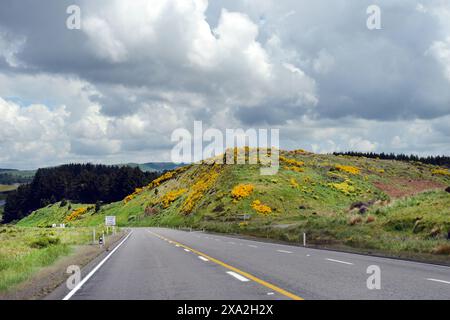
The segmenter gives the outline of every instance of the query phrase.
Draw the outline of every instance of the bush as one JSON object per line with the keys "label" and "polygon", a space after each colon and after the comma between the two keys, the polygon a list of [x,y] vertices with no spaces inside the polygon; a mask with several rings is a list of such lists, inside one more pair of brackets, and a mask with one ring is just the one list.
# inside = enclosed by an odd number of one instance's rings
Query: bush
{"label": "bush", "polygon": [[44,248],[45,248],[52,245],[56,245],[60,243],[60,239],[56,237],[51,237],[44,235],[46,236],[41,236],[30,243],[30,247],[39,249]]}

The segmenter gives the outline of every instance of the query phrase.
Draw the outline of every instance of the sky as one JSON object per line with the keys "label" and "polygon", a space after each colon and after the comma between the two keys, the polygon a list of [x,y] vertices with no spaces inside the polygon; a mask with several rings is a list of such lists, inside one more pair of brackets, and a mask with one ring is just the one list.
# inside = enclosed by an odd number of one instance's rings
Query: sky
{"label": "sky", "polygon": [[[232,129],[280,129],[280,146],[284,149],[304,149],[320,153],[351,150],[362,151],[408,153],[423,155],[450,154],[450,0],[334,0],[132,0],[2,0],[0,12],[0,167],[26,169],[76,162],[107,163],[170,161],[170,153],[175,144],[170,138],[174,130],[182,127],[193,131],[194,121],[203,121],[203,128]],[[70,5],[78,5],[81,11],[81,29],[68,29],[66,22],[70,15],[66,11]],[[369,30],[367,8],[374,4],[380,8],[381,29]]]}

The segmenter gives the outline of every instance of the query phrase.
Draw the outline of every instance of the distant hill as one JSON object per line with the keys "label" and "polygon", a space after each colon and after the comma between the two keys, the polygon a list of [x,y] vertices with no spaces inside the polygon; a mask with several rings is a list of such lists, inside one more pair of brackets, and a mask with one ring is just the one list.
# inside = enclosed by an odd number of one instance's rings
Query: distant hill
{"label": "distant hill", "polygon": [[7,185],[20,184],[27,183],[31,182],[36,172],[36,170],[27,170],[5,169],[0,169],[0,184]]}
{"label": "distant hill", "polygon": [[131,163],[123,164],[119,165],[122,166],[139,167],[142,171],[147,172],[160,172],[168,170],[173,170],[181,166],[183,166],[183,164],[178,165],[171,162],[150,162],[148,163],[139,164],[137,163]]}
{"label": "distant hill", "polygon": [[[373,159],[361,157],[316,154],[300,151],[281,151],[279,172],[272,176],[261,176],[260,171],[261,165],[223,165],[191,164],[166,173],[121,201],[104,206],[98,214],[87,213],[70,222],[73,225],[95,225],[103,223],[105,215],[116,215],[119,226],[170,226],[193,227],[217,232],[236,233],[296,242],[300,241],[305,231],[309,245],[318,245],[357,248],[366,252],[387,252],[391,254],[450,254],[450,245],[446,239],[450,230],[450,193],[444,190],[450,185],[450,171],[446,169],[423,163]],[[54,205],[37,211],[18,223],[24,226],[46,226],[50,223],[62,222],[71,214],[71,210]]]}

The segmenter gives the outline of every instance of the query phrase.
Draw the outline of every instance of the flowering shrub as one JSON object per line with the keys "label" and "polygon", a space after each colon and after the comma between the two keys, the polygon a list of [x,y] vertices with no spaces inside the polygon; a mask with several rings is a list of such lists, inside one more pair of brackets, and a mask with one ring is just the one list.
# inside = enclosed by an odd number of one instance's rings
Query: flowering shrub
{"label": "flowering shrub", "polygon": [[280,156],[280,161],[285,163],[291,166],[300,167],[304,166],[305,163],[302,161],[298,161],[294,159],[284,158],[286,157]]}
{"label": "flowering shrub", "polygon": [[272,209],[268,206],[263,204],[258,200],[254,200],[252,204],[252,208],[258,213],[262,215],[269,215],[272,211]]}
{"label": "flowering shrub", "polygon": [[430,172],[434,175],[439,175],[450,176],[450,174],[449,170],[445,169],[434,169]]}
{"label": "flowering shrub", "polygon": [[341,165],[337,165],[334,167],[340,171],[356,175],[360,174],[361,170],[359,168],[351,166]]}
{"label": "flowering shrub", "polygon": [[164,182],[173,178],[179,174],[185,171],[190,167],[188,166],[183,166],[171,171],[167,172],[158,178],[152,181],[146,188],[151,189],[158,186]]}
{"label": "flowering shrub", "polygon": [[290,181],[291,186],[294,188],[299,188],[299,185],[297,181],[295,180],[297,179],[291,178]]}
{"label": "flowering shrub", "polygon": [[286,170],[288,170],[297,172],[301,173],[299,172],[304,172],[304,169],[298,167],[292,166],[286,166],[282,167]]}
{"label": "flowering shrub", "polygon": [[327,185],[335,189],[344,193],[344,194],[349,195],[354,192],[356,191],[355,187],[350,184],[352,182],[348,180],[345,181],[340,183],[330,183]]}
{"label": "flowering shrub", "polygon": [[164,209],[168,208],[171,204],[173,202],[177,199],[182,195],[187,192],[187,189],[180,189],[178,190],[177,190],[169,192],[162,197],[161,201]]}
{"label": "flowering shrub", "polygon": [[248,197],[254,190],[254,186],[251,184],[246,184],[248,185],[242,184],[239,185],[234,187],[232,191],[231,192],[232,197],[237,200]]}
{"label": "flowering shrub", "polygon": [[215,163],[209,171],[200,176],[198,180],[192,187],[186,199],[183,204],[181,211],[185,214],[191,213],[197,203],[198,200],[202,198],[204,194],[215,182],[219,176],[221,166],[216,164]]}
{"label": "flowering shrub", "polygon": [[79,217],[87,212],[87,208],[83,207],[81,208],[79,208],[73,211],[72,212],[70,215],[65,218],[66,222],[74,221],[75,220],[79,218]]}
{"label": "flowering shrub", "polygon": [[124,198],[124,200],[123,200],[125,204],[132,200],[145,189],[141,188],[136,188],[133,194],[131,194]]}

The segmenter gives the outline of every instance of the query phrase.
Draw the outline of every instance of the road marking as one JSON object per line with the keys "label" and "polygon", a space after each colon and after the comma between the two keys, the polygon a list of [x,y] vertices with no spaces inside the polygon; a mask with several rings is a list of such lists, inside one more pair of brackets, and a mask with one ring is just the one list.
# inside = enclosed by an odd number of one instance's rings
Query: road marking
{"label": "road marking", "polygon": [[198,256],[198,258],[206,262],[210,261],[202,256]]}
{"label": "road marking", "polygon": [[232,244],[233,244],[234,246],[235,242],[231,242],[231,241],[227,243]]}
{"label": "road marking", "polygon": [[267,295],[274,295],[274,293],[272,292],[268,292]]}
{"label": "road marking", "polygon": [[448,284],[450,284],[450,281],[438,280],[440,279],[427,278],[426,280],[437,282]]}
{"label": "road marking", "polygon": [[335,262],[349,265],[353,265],[353,263],[343,261],[332,259],[327,259],[329,258],[325,259],[332,262]]}
{"label": "road marking", "polygon": [[247,282],[250,281],[250,280],[242,276],[241,275],[231,271],[230,271],[226,272],[226,273],[243,282]]}
{"label": "road marking", "polygon": [[[246,278],[254,281],[261,285],[266,287],[285,296],[294,300],[304,300],[303,298],[279,287],[254,276],[251,274],[223,262],[197,250],[191,248],[181,243],[174,241],[177,244],[185,248],[190,250],[198,255],[200,255],[221,266],[236,273],[241,275]],[[163,237],[151,231],[147,231],[150,233],[156,236],[156,237],[163,238]]]}
{"label": "road marking", "polygon": [[185,250],[184,251],[189,252],[191,251],[187,249],[183,249]]}
{"label": "road marking", "polygon": [[293,252],[285,250],[277,250],[277,252],[284,253],[288,253],[289,254],[293,253]]}
{"label": "road marking", "polygon": [[132,230],[111,252],[87,275],[83,279],[79,284],[66,295],[63,299],[64,300],[68,300],[92,277],[100,268],[116,251],[130,236],[132,234]]}
{"label": "road marking", "polygon": [[176,245],[176,247],[181,247],[178,245]]}
{"label": "road marking", "polygon": [[308,257],[310,257],[310,254],[305,255]]}
{"label": "road marking", "polygon": [[255,248],[259,248],[255,245],[247,245],[250,247]]}

